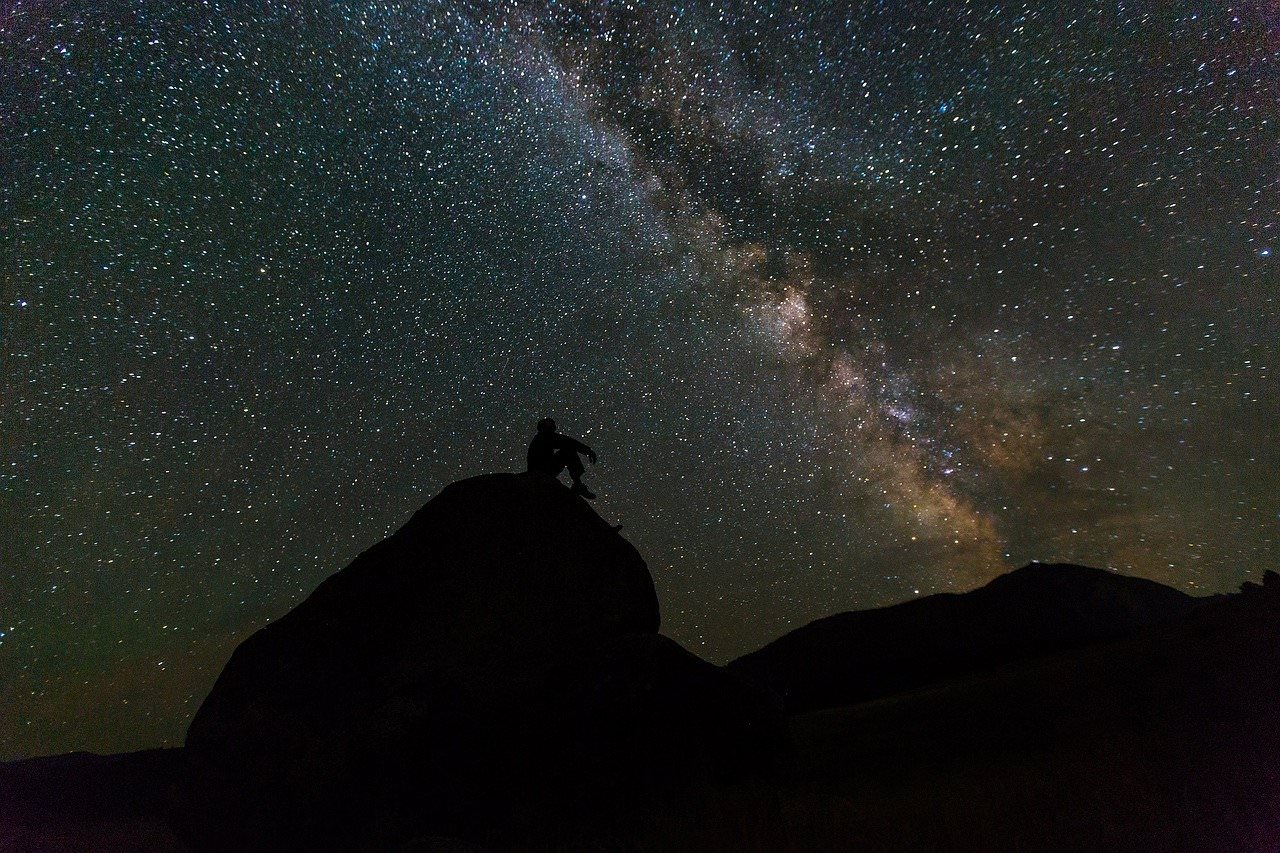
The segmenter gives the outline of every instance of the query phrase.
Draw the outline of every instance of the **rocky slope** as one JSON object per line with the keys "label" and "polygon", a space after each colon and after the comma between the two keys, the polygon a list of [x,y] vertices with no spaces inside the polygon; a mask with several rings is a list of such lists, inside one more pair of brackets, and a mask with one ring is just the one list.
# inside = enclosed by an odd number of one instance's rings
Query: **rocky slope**
{"label": "rocky slope", "polygon": [[1280,843],[1280,576],[1233,595],[1198,600],[1149,582],[1077,566],[1032,564],[975,591],[819,620],[726,667],[712,666],[661,635],[653,583],[638,553],[588,506],[551,478],[491,474],[446,487],[399,531],[326,581],[303,603],[241,644],[196,716],[185,748],[119,756],[72,755],[0,765],[0,850],[171,850],[704,850],[708,851],[929,850],[1271,850]]}
{"label": "rocky slope", "polygon": [[553,477],[498,474],[463,480],[444,489],[397,532],[330,578],[290,613],[253,635],[237,649],[190,725],[186,746],[192,779],[181,809],[187,839],[194,844],[270,848],[282,837],[299,846],[367,835],[397,837],[428,830],[495,837],[533,825],[571,821],[575,809],[588,809],[605,792],[670,772],[714,773],[729,769],[777,724],[767,696],[657,634],[660,614],[651,578],[636,549]]}

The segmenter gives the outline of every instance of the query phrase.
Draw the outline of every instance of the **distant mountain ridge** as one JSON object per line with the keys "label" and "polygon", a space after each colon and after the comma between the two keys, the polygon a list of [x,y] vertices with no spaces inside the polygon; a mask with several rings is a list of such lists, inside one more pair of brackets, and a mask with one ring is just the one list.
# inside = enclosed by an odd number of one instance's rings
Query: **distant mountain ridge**
{"label": "distant mountain ridge", "polygon": [[1128,635],[1144,626],[1181,616],[1205,602],[1153,581],[1072,564],[1032,563],[971,592],[938,594],[882,608],[841,613],[815,621],[729,663],[727,669],[776,691],[789,713],[851,705],[1015,662]]}

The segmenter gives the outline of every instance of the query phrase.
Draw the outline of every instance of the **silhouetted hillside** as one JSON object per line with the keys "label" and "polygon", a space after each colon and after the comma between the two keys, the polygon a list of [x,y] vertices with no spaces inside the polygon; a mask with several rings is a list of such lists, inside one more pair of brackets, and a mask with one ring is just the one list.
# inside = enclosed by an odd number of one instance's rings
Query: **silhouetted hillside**
{"label": "silhouetted hillside", "polygon": [[935,595],[884,608],[844,613],[818,620],[728,664],[730,670],[771,688],[782,698],[789,713],[850,705],[1022,660],[1128,635],[1142,626],[1183,615],[1204,601],[1151,581],[1075,565],[1032,563],[969,593]]}
{"label": "silhouetted hillside", "polygon": [[[1272,574],[1236,595],[1196,600],[1157,584],[1082,567],[1033,564],[973,591],[823,619],[721,669],[661,636],[652,582],[638,553],[585,503],[548,476],[491,475],[448,486],[399,531],[329,579],[298,607],[241,644],[193,721],[186,748],[120,756],[73,755],[0,765],[0,850],[91,850],[716,851],[1248,851],[1280,849],[1280,577]],[[793,709],[828,707],[783,718],[766,684],[786,694]]]}
{"label": "silhouetted hillside", "polygon": [[445,488],[400,530],[323,583],[307,600],[239,646],[190,725],[186,748],[193,771],[191,791],[182,809],[190,842],[215,846],[299,847],[373,835],[395,838],[430,829],[490,838],[531,825],[572,822],[575,809],[589,809],[601,793],[679,772],[725,772],[749,752],[749,742],[780,720],[763,694],[656,633],[660,616],[651,578],[638,552],[579,498],[550,476],[497,474],[464,480]]}
{"label": "silhouetted hillside", "polygon": [[0,764],[0,851],[52,853],[113,850],[162,851],[178,849],[179,842],[163,817],[166,793],[182,769],[182,750],[159,749],[109,756],[79,753]]}
{"label": "silhouetted hillside", "polygon": [[1280,851],[1280,591],[1280,576],[1267,572],[1264,587],[1248,583],[1241,594],[1211,598],[1182,617],[1150,625],[1123,638],[1048,657],[1024,660],[977,676],[860,705],[800,715],[792,719],[794,765],[789,794],[798,813],[812,813],[817,824],[791,825],[787,832],[813,841],[812,850],[842,839],[865,839],[862,850],[1178,851]]}

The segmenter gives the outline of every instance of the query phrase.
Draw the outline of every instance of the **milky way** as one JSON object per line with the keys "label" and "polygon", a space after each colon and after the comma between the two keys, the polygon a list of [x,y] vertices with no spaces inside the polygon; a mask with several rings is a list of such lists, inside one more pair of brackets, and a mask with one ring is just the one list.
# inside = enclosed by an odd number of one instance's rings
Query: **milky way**
{"label": "milky way", "polygon": [[1272,1],[1204,9],[1192,3],[978,2],[684,4],[651,2],[426,3],[78,3],[10,2],[0,18],[0,196],[4,211],[0,665],[0,757],[175,744],[233,646],[391,530],[452,479],[520,466],[533,423],[546,413],[601,452],[587,480],[651,565],[664,606],[664,631],[710,659],[723,661],[820,615],[973,586],[1030,559],[1075,561],[1153,578],[1191,592],[1220,592],[1276,567],[1280,418],[1273,381],[1280,349],[1280,12]]}

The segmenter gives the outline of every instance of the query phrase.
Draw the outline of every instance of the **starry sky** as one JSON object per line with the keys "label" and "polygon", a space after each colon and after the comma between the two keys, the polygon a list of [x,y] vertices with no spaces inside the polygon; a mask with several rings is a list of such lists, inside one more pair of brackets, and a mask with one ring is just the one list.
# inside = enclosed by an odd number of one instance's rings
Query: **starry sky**
{"label": "starry sky", "polygon": [[4,0],[0,12],[0,760],[80,749],[115,751],[176,743],[234,646],[393,529],[449,481],[494,470],[518,470],[536,418],[549,414],[600,452],[586,482],[650,563],[664,607],[664,631],[712,661],[725,661],[817,616],[975,586],[1030,559],[1075,561],[1156,579],[1193,593],[1221,592],[1277,567],[1280,299],[1280,8],[1274,0],[1205,5],[1185,0],[891,0],[691,2],[676,0],[341,0],[323,2]]}

